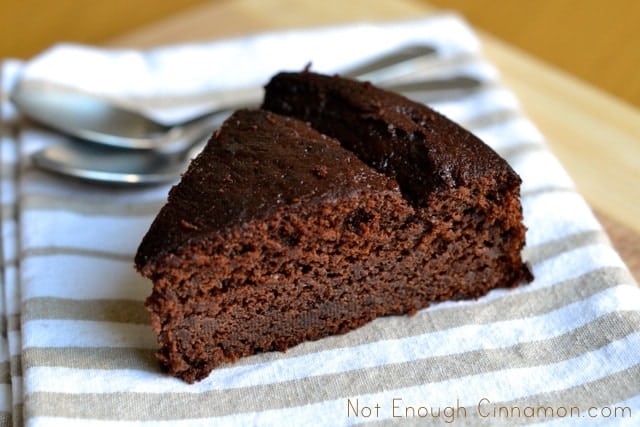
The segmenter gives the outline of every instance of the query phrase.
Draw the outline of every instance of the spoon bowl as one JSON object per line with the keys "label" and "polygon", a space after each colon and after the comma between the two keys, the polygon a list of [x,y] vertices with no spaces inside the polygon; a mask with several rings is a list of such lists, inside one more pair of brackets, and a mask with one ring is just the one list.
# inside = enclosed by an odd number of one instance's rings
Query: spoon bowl
{"label": "spoon bowl", "polygon": [[60,132],[85,140],[122,148],[143,149],[150,149],[157,145],[156,139],[164,137],[171,127],[161,125],[139,113],[115,106],[97,97],[61,88],[53,88],[36,84],[20,84],[11,92],[11,100],[20,111],[31,119]]}
{"label": "spoon bowl", "polygon": [[115,147],[96,145],[90,145],[83,141],[75,139],[68,139],[59,144],[53,145],[37,152],[31,158],[35,165],[44,170],[67,176],[95,182],[114,184],[133,184],[144,185],[165,183],[177,179],[184,170],[188,159],[183,156],[166,154],[152,151],[134,150],[125,150]]}

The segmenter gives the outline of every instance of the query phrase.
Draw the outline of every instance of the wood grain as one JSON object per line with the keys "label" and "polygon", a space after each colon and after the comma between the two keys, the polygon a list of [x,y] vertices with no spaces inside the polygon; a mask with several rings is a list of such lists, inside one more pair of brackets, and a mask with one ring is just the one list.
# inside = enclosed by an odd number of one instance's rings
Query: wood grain
{"label": "wood grain", "polygon": [[508,42],[513,46],[523,50],[536,57],[616,96],[640,108],[640,80],[637,76],[640,68],[640,39],[637,28],[640,21],[640,2],[636,0],[617,0],[613,1],[591,0],[537,0],[533,1],[475,0],[428,0],[430,4],[441,8],[455,10],[462,14],[473,26]]}
{"label": "wood grain", "polygon": [[29,58],[57,42],[68,41],[96,44],[138,27],[151,24],[197,4],[202,4],[206,0],[120,0],[98,1],[74,0],[1,0],[0,5],[0,26],[3,34],[0,38],[0,57]]}

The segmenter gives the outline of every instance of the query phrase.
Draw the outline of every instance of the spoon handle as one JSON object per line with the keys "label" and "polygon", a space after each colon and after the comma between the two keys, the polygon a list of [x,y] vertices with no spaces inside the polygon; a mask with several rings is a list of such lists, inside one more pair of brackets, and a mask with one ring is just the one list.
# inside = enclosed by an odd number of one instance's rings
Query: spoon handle
{"label": "spoon handle", "polygon": [[235,109],[226,109],[207,113],[183,125],[173,127],[158,141],[153,151],[163,154],[174,155],[186,154],[192,147],[210,134],[214,130],[221,126],[224,121]]}
{"label": "spoon handle", "polygon": [[[222,92],[216,95],[215,109],[207,111],[185,123],[172,127],[166,134],[159,138],[155,138],[151,148],[162,153],[175,154],[191,149],[192,145],[200,141],[210,132],[220,126],[224,119],[237,109],[254,107],[260,104],[263,93],[263,88],[245,88],[236,90]],[[436,50],[433,46],[418,44],[420,45],[408,45],[381,55],[356,66],[347,69],[339,74],[355,79],[366,80],[378,83],[383,80],[392,78],[402,74],[404,70],[415,68],[418,60],[424,60],[436,54]]]}

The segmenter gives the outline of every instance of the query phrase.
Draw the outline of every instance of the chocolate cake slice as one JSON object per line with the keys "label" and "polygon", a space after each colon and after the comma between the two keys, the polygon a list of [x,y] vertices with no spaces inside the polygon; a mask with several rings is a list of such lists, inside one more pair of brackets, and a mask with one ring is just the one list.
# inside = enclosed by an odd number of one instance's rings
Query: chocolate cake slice
{"label": "chocolate cake slice", "polygon": [[367,164],[397,181],[405,198],[415,210],[423,231],[423,238],[406,256],[413,258],[421,270],[422,283],[426,296],[423,305],[435,300],[478,297],[497,287],[512,287],[532,280],[532,275],[520,256],[525,242],[525,230],[519,196],[521,180],[504,159],[471,133],[427,106],[412,101],[398,94],[386,91],[367,83],[305,71],[300,73],[279,73],[267,84],[263,108],[306,121],[321,132],[335,138]]}
{"label": "chocolate cake slice", "polygon": [[153,281],[153,290],[146,302],[160,346],[158,357],[170,373],[189,382],[204,378],[214,367],[259,352],[286,349],[301,342],[348,331],[379,316],[413,312],[434,300],[456,294],[448,288],[434,292],[429,273],[431,252],[420,249],[433,230],[417,217],[414,208],[405,200],[395,181],[369,167],[336,141],[321,134],[302,121],[259,110],[242,110],[231,116],[215,134],[169,194],[167,203],[160,211],[140,244],[134,263],[139,272]]}
{"label": "chocolate cake slice", "polygon": [[504,160],[473,135],[431,109],[365,83],[307,72],[277,74],[267,86],[263,108],[271,110],[241,110],[230,117],[188,168],[141,242],[135,261],[138,271],[153,281],[153,290],[146,302],[160,346],[158,357],[170,373],[189,382],[205,378],[215,366],[263,351],[284,350],[299,343],[351,330],[379,316],[413,313],[435,301],[480,297],[496,287],[512,287],[533,278],[519,255],[526,239],[519,197],[520,179]]}

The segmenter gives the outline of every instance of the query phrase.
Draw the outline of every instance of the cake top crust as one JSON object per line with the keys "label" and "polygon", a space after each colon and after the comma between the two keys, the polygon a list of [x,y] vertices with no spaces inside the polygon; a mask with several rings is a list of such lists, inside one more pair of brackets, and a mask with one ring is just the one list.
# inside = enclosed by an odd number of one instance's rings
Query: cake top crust
{"label": "cake top crust", "polygon": [[[324,75],[305,70],[301,72],[283,72],[275,75],[267,85],[263,108],[284,114],[303,115],[302,119],[310,121],[314,127],[329,135],[336,136],[346,148],[353,150],[370,165],[396,178],[408,196],[420,197],[424,193],[442,187],[467,185],[478,178],[490,176],[508,187],[520,185],[521,180],[504,159],[482,141],[464,128],[427,106],[413,101],[399,94],[379,88],[371,84],[341,77]],[[356,127],[345,122],[356,120],[360,123]]]}
{"label": "cake top crust", "polygon": [[201,153],[192,161],[180,182],[170,190],[167,203],[160,211],[140,245],[134,262],[139,267],[158,254],[171,251],[189,242],[256,218],[265,217],[286,206],[310,204],[338,200],[345,197],[354,197],[362,191],[399,191],[396,183],[363,163],[355,155],[341,147],[337,141],[320,133],[301,121],[262,110],[239,110],[227,119],[220,129],[215,132]]}

